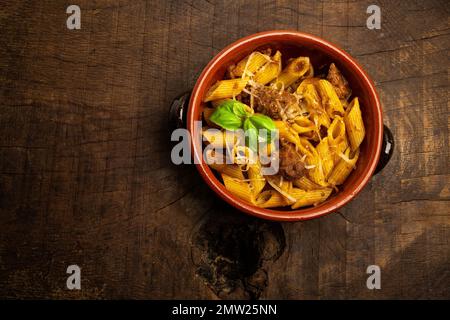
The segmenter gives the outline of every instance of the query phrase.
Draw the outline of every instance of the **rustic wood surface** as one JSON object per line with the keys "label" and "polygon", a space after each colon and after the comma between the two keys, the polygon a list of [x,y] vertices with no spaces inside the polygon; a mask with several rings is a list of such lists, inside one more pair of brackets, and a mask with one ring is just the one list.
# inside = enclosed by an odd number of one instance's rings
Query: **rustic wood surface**
{"label": "rustic wood surface", "polygon": [[[374,1],[223,1],[205,0],[167,1],[113,0],[75,1],[81,8],[81,30],[67,30],[66,23],[68,1],[33,1],[1,0],[0,9],[0,298],[135,298],[139,299],[168,298],[259,298],[264,299],[377,298],[450,298],[449,79],[449,1],[377,1],[382,13],[382,30],[366,29],[367,7]],[[207,187],[193,166],[178,167],[171,164],[169,134],[167,127],[168,107],[173,98],[192,87],[202,69],[219,50],[236,39],[256,32],[271,29],[293,29],[315,34],[338,44],[356,58],[374,79],[384,107],[384,120],[395,136],[396,150],[388,166],[374,178],[359,196],[339,212],[316,220],[296,223],[271,223],[247,217],[219,201]],[[66,267],[77,263],[82,269],[82,289],[71,291],[66,288]],[[366,268],[373,264],[381,266],[381,290],[368,290]]]}

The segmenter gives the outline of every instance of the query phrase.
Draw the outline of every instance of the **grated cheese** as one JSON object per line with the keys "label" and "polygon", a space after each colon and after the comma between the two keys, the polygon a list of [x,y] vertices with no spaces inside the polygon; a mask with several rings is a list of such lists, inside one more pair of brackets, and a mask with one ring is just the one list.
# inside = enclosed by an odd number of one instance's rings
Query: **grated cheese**
{"label": "grated cheese", "polygon": [[272,179],[267,179],[267,182],[277,191],[287,199],[293,203],[297,202],[297,199],[296,199],[287,193],[282,190],[277,184],[272,181],[270,180]]}

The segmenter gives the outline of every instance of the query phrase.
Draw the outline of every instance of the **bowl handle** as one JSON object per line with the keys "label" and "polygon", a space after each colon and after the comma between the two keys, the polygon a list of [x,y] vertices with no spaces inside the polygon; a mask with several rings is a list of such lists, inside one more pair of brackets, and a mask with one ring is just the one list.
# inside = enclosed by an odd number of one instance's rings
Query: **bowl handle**
{"label": "bowl handle", "polygon": [[392,156],[394,149],[394,139],[391,130],[385,125],[383,125],[383,137],[382,148],[380,156],[379,161],[374,174],[377,174],[384,169],[384,168],[390,160]]}
{"label": "bowl handle", "polygon": [[[191,90],[180,95],[172,101],[169,113],[169,124],[172,129],[182,128],[186,128],[186,123],[187,111],[191,93]],[[394,150],[394,139],[391,130],[385,125],[383,125],[383,135],[382,150],[380,156],[379,161],[374,174],[378,174],[379,172],[383,170],[391,158]]]}
{"label": "bowl handle", "polygon": [[187,114],[188,107],[191,93],[191,90],[180,95],[172,101],[169,112],[169,124],[172,129],[182,128],[186,128]]}

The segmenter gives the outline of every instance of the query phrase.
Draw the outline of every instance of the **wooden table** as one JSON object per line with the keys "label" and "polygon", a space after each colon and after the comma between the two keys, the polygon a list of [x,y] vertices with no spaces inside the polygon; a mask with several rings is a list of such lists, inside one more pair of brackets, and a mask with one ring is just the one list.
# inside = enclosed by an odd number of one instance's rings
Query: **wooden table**
{"label": "wooden table", "polygon": [[[448,55],[450,45],[449,26],[449,6],[447,1],[376,1],[381,9],[381,31],[366,28],[367,8],[373,1],[199,1],[77,0],[81,10],[81,30],[67,30],[66,25],[68,1],[3,1],[0,5],[0,240],[0,296],[11,298],[191,298],[253,298],[274,299],[367,298],[450,298],[450,233]],[[167,128],[168,108],[173,98],[192,87],[203,67],[224,46],[246,35],[268,29],[294,29],[318,35],[339,45],[356,58],[374,79],[384,107],[384,120],[394,133],[396,145],[394,156],[384,171],[376,176],[356,199],[337,213],[312,221],[293,223],[271,223],[248,217],[226,205],[209,190],[193,166],[174,166],[170,161],[169,132]],[[81,290],[68,290],[66,268],[73,263],[81,267]],[[381,269],[381,290],[369,290],[366,286],[368,265],[378,265]]]}

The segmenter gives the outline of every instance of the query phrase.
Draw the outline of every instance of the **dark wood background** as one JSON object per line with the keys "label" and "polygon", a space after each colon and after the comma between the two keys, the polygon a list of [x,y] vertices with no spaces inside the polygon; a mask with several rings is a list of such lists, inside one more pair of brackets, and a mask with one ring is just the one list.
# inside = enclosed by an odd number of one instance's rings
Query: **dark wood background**
{"label": "dark wood background", "polygon": [[[0,9],[0,296],[10,298],[265,298],[296,299],[313,298],[450,298],[450,233],[448,56],[449,46],[449,1],[375,1],[381,7],[382,30],[366,29],[367,7],[374,1],[148,1],[76,0],[81,9],[81,30],[66,30],[67,1],[19,1],[1,0]],[[169,132],[167,126],[168,108],[172,99],[192,87],[202,69],[219,50],[236,39],[256,32],[271,29],[293,29],[315,34],[340,45],[359,61],[375,81],[384,107],[384,121],[393,131],[396,141],[395,154],[385,170],[376,176],[356,199],[337,213],[311,221],[295,223],[271,223],[247,217],[224,204],[209,191],[193,166],[176,167],[170,163]],[[82,290],[66,290],[66,267],[77,263],[82,269]],[[368,290],[366,268],[373,264],[381,266],[382,290]]]}

